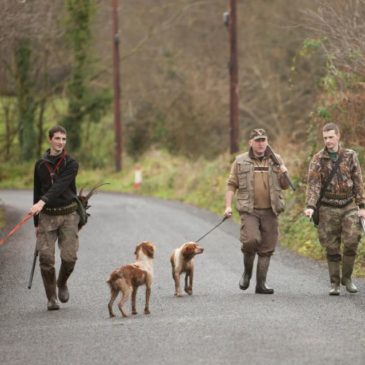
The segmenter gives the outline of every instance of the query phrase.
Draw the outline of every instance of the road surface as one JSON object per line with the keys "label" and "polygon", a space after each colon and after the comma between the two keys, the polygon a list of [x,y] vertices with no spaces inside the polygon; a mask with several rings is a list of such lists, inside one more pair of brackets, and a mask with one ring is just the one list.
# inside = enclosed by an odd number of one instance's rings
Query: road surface
{"label": "road surface", "polygon": [[[212,228],[221,218],[211,213],[183,204],[113,193],[100,193],[92,197],[89,223],[80,233],[79,257],[75,271],[69,282],[71,300],[58,311],[48,312],[38,264],[36,270],[32,290],[27,289],[35,241],[33,224],[29,220],[0,250],[0,365],[25,364],[29,365],[56,364],[150,364],[240,364],[251,365],[340,364],[365,365],[365,280],[355,280],[360,292],[353,296],[342,290],[340,297],[328,297],[328,275],[326,266],[281,249],[273,256],[267,283],[275,289],[275,295],[258,295],[254,293],[255,279],[246,293],[238,289],[238,282],[242,272],[242,256],[238,239],[239,229],[237,224],[227,221],[201,241],[206,251],[196,258],[194,296],[174,297],[174,289],[169,260],[172,250],[187,241],[197,239]],[[133,262],[133,254],[136,244],[144,240],[153,241],[157,247],[154,270],[155,274],[150,305],[151,315],[143,315],[144,291],[140,290],[137,302],[138,316],[109,318],[107,308],[109,293],[105,280],[111,271],[122,264]],[[30,191],[0,191],[0,197],[14,223],[30,209],[32,199]],[[60,262],[57,249],[57,267]]]}

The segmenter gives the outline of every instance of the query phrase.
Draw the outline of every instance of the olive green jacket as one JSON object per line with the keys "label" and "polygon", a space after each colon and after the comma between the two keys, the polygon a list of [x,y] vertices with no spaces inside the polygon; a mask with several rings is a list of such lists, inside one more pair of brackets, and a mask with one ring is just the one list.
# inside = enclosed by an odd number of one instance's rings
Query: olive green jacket
{"label": "olive green jacket", "polygon": [[[237,191],[237,210],[242,213],[243,212],[252,213],[254,209],[254,162],[248,151],[246,153],[239,155],[232,164],[230,175],[227,182],[228,190]],[[265,156],[269,159],[269,168],[268,175],[270,195],[271,207],[274,213],[278,215],[285,210],[285,204],[282,193],[282,189],[287,189],[289,186],[287,181],[284,176],[280,171],[280,167],[275,165],[274,164],[269,156]],[[281,163],[282,161],[280,156],[276,154],[276,156]]]}

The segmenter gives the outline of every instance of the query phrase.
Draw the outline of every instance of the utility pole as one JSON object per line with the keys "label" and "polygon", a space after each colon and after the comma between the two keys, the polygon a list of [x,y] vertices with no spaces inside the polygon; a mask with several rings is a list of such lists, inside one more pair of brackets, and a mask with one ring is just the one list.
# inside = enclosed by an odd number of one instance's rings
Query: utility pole
{"label": "utility pole", "polygon": [[118,0],[112,0],[112,7],[113,29],[113,72],[114,94],[114,119],[115,141],[115,169],[118,173],[122,168],[122,138],[121,115],[121,104],[120,102],[121,98],[120,75],[120,67],[119,46],[120,40],[119,36],[118,21]]}
{"label": "utility pole", "polygon": [[239,92],[238,69],[238,51],[237,28],[237,0],[229,0],[229,10],[228,14],[225,14],[225,20],[228,27],[230,46],[230,60],[229,64],[230,84],[230,153],[233,154],[239,151]]}

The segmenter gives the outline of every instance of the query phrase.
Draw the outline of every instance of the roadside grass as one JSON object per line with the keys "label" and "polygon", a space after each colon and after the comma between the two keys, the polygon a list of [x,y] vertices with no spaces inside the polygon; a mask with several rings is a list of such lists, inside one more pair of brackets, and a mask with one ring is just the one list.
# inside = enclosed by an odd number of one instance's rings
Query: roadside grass
{"label": "roadside grass", "polygon": [[[126,156],[123,160],[123,170],[117,173],[111,169],[85,169],[81,163],[77,182],[78,188],[83,188],[87,190],[100,183],[109,183],[100,188],[100,190],[135,194],[145,196],[153,196],[163,199],[181,201],[198,207],[207,209],[219,215],[223,215],[226,183],[232,159],[229,153],[223,154],[214,160],[208,161],[202,158],[192,161],[182,157],[173,156],[164,151],[158,150],[152,150],[140,157],[138,164],[142,171],[143,182],[139,188],[134,188],[134,177],[136,162]],[[288,210],[280,216],[280,244],[301,255],[318,260],[325,260],[325,253],[318,241],[316,229],[303,214],[305,186],[298,185],[296,193],[289,191],[284,192]],[[33,175],[33,163],[22,164],[4,163],[0,172],[0,189],[32,189]],[[363,238],[360,244],[355,270],[355,276],[365,276],[365,247]],[[234,210],[233,219],[239,223],[239,214]],[[0,206],[0,229],[2,220],[1,205]]]}

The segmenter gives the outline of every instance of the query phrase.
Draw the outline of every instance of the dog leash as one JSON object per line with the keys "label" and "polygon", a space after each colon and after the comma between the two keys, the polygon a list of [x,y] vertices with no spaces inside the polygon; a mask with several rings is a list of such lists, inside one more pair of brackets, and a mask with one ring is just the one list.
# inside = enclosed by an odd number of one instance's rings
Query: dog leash
{"label": "dog leash", "polygon": [[4,244],[8,238],[14,234],[18,229],[32,217],[32,215],[31,213],[27,213],[23,218],[4,238],[0,240],[0,246]]}
{"label": "dog leash", "polygon": [[228,217],[224,216],[222,220],[206,233],[201,237],[197,240],[193,242],[199,242],[201,240],[214,230],[222,224]]}

